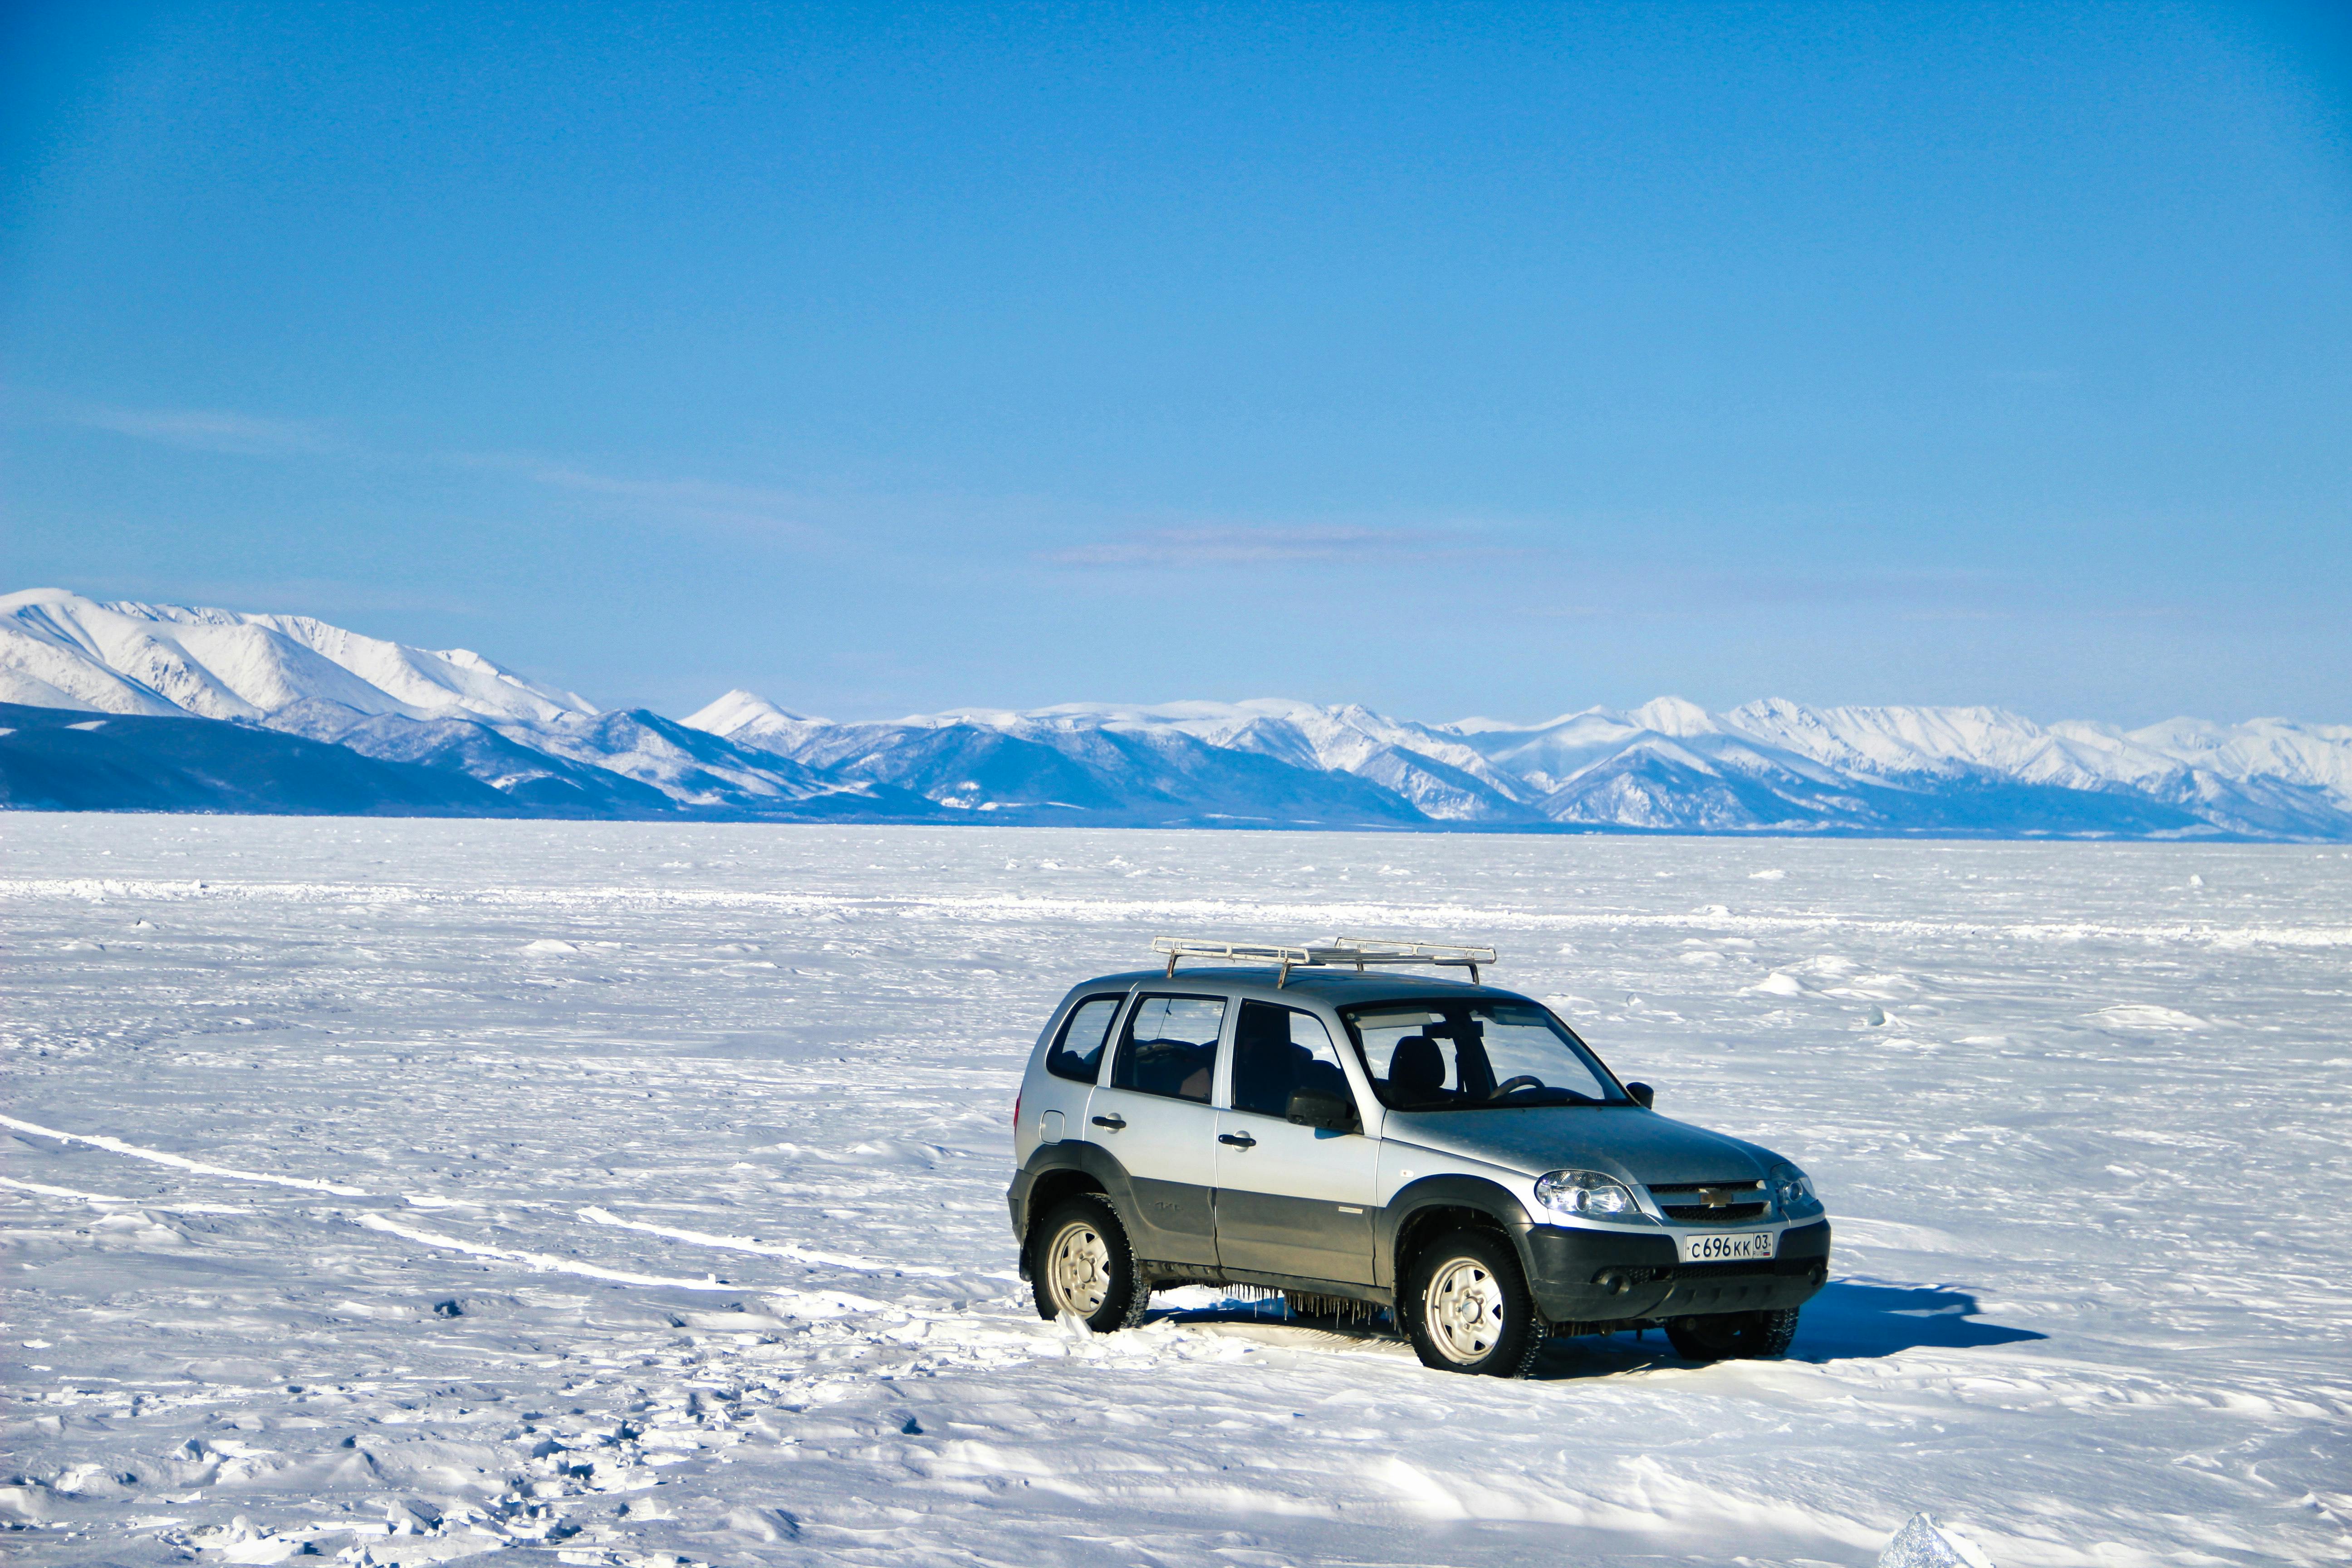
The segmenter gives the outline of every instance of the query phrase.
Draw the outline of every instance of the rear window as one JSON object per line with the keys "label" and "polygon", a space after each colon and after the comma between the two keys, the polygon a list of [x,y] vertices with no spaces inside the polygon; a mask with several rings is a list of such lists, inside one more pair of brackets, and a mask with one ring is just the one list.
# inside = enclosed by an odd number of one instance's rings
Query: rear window
{"label": "rear window", "polygon": [[1046,1058],[1046,1070],[1057,1077],[1090,1084],[1097,1080],[1102,1055],[1123,995],[1116,994],[1087,998],[1070,1011]]}

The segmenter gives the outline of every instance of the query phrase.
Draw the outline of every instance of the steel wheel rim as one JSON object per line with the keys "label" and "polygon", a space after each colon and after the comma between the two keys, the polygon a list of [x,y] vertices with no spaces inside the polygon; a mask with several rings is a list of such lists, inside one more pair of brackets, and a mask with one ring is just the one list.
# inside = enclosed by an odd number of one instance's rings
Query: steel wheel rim
{"label": "steel wheel rim", "polygon": [[1443,1265],[1433,1275],[1425,1296],[1425,1321],[1432,1342],[1451,1361],[1465,1363],[1477,1361],[1491,1352],[1504,1331],[1504,1293],[1488,1268],[1473,1258],[1458,1258]]}
{"label": "steel wheel rim", "polygon": [[1099,1310],[1109,1293],[1110,1256],[1108,1247],[1094,1226],[1083,1224],[1068,1226],[1056,1237],[1048,1258],[1048,1274],[1060,1304],[1084,1317],[1090,1317]]}

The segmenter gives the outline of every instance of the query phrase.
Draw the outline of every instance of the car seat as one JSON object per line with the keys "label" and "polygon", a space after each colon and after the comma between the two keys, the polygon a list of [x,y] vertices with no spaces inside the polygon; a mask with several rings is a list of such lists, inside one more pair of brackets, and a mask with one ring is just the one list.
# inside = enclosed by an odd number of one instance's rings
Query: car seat
{"label": "car seat", "polygon": [[1271,1019],[1260,1014],[1255,1006],[1244,1006],[1237,1032],[1234,1078],[1234,1102],[1240,1109],[1279,1115],[1297,1078],[1297,1058],[1308,1054],[1298,1050],[1290,1040],[1286,1016],[1277,1013]]}
{"label": "car seat", "polygon": [[1435,1041],[1424,1034],[1405,1037],[1398,1041],[1391,1055],[1388,1081],[1392,1093],[1408,1101],[1431,1101],[1443,1097],[1446,1067],[1442,1050]]}

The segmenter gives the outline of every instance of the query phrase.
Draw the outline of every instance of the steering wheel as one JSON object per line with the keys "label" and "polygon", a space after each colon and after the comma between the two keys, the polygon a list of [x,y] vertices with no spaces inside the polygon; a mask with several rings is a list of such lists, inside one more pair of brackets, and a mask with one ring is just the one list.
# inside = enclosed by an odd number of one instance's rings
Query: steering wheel
{"label": "steering wheel", "polygon": [[1497,1086],[1490,1095],[1489,1099],[1500,1099],[1516,1089],[1523,1087],[1535,1088],[1545,1087],[1541,1079],[1534,1075],[1522,1074],[1512,1078]]}

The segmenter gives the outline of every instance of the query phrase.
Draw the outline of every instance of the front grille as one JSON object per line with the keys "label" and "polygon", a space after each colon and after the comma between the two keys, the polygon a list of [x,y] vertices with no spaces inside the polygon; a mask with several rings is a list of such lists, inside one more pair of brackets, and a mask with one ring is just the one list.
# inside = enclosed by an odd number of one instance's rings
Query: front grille
{"label": "front grille", "polygon": [[1734,1223],[1755,1219],[1765,1213],[1767,1205],[1761,1201],[1713,1206],[1702,1205],[1661,1205],[1666,1218],[1682,1223]]}
{"label": "front grille", "polygon": [[1714,1182],[1650,1184],[1648,1189],[1664,1216],[1678,1223],[1724,1224],[1751,1221],[1764,1215],[1768,1207],[1761,1181],[1751,1179]]}

